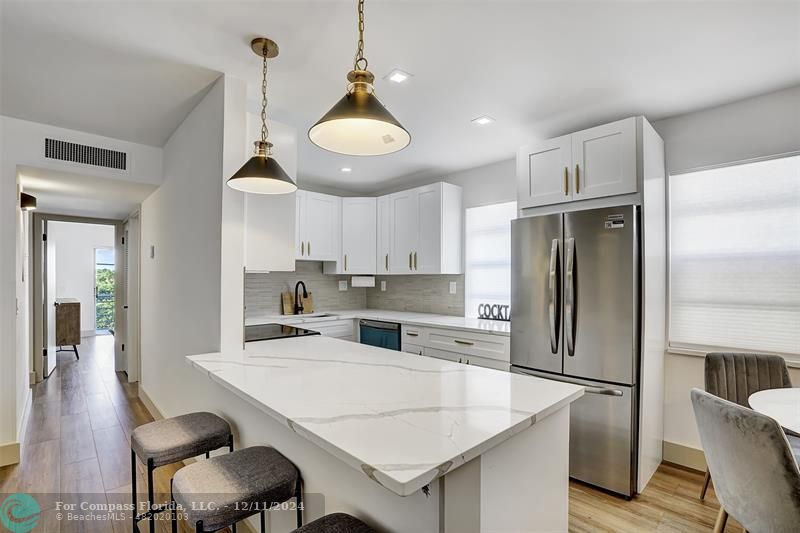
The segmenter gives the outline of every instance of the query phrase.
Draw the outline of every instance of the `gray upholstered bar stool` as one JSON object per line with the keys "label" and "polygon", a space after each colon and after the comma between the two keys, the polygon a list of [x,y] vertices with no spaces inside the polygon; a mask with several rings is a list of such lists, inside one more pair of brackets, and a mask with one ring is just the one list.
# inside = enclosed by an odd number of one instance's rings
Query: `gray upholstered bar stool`
{"label": "gray upholstered bar stool", "polygon": [[[711,394],[745,407],[749,408],[748,397],[754,393],[767,389],[792,387],[786,363],[782,357],[777,355],[746,353],[720,353],[716,352],[706,354],[704,362],[705,391]],[[700,500],[704,499],[711,477],[710,473],[707,469],[700,495]],[[790,437],[790,445],[795,446],[800,445],[796,437]]]}
{"label": "gray upholstered bar stool", "polygon": [[[296,466],[274,448],[262,446],[253,446],[186,466],[174,475],[172,487],[172,498],[178,509],[195,528],[197,533],[209,533],[232,525],[236,532],[236,523],[256,514],[260,514],[262,533],[266,533],[265,512],[273,506],[296,498],[297,526],[302,526],[302,478]],[[173,532],[177,531],[176,511],[173,505],[172,524]]]}
{"label": "gray upholstered bar stool", "polygon": [[377,533],[375,530],[356,518],[343,513],[333,513],[313,521],[306,525],[294,531],[293,533]]}
{"label": "gray upholstered bar stool", "polygon": [[[208,458],[211,451],[227,446],[229,451],[233,452],[233,437],[230,426],[225,420],[216,415],[206,412],[197,412],[156,421],[136,427],[131,435],[131,459],[133,518],[133,531],[138,533],[138,522],[145,519],[150,520],[150,533],[154,531],[154,514],[169,510],[169,505],[153,506],[154,495],[153,472],[158,467],[205,454]],[[136,456],[147,466],[148,510],[141,515],[137,514],[138,502],[136,483]]]}

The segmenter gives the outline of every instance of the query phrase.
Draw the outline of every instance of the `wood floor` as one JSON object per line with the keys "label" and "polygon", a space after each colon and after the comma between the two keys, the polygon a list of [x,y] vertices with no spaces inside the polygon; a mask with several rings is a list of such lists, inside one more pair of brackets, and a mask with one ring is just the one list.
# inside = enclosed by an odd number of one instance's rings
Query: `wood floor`
{"label": "wood floor", "polygon": [[[126,503],[130,501],[130,433],[136,426],[151,421],[152,417],[139,399],[136,385],[127,383],[124,374],[115,374],[113,367],[113,338],[109,336],[84,338],[79,362],[69,353],[60,353],[57,368],[51,377],[34,387],[32,409],[20,464],[0,469],[0,493],[18,492],[35,493],[42,500],[43,513],[36,531],[53,532],[91,531],[119,533],[131,531],[130,521],[104,522],[69,522],[57,520],[53,502],[60,497],[69,502],[77,494],[88,495],[93,503]],[[629,502],[573,481],[570,486],[570,532],[711,532],[719,507],[712,488],[704,501],[697,499],[703,474],[664,464],[643,493]],[[156,469],[156,491],[166,498],[170,479],[178,465]],[[139,491],[145,486],[143,465],[139,464],[137,470]],[[744,530],[731,518],[725,531],[730,533]],[[168,533],[168,523],[159,523],[156,531]],[[143,524],[142,532],[149,531]]]}

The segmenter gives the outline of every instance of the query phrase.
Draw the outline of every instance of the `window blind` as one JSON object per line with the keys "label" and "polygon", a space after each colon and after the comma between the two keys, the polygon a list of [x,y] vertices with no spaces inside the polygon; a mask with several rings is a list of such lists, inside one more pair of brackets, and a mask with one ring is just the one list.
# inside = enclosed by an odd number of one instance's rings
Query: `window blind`
{"label": "window blind", "polygon": [[477,317],[479,303],[491,304],[510,305],[511,247],[511,220],[515,219],[517,214],[516,201],[466,209],[465,224],[465,312],[467,317]]}
{"label": "window blind", "polygon": [[800,353],[800,156],[790,156],[670,176],[670,347],[705,351],[716,349],[779,353],[796,355]]}

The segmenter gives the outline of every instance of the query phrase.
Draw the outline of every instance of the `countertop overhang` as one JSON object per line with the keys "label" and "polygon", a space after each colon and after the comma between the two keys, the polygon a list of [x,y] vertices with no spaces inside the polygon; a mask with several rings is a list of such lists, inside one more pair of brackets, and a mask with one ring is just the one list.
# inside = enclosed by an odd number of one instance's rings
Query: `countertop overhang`
{"label": "countertop overhang", "polygon": [[321,336],[312,336],[249,343],[247,349],[187,356],[190,364],[233,393],[257,407],[300,436],[309,440],[389,490],[401,496],[413,494],[435,479],[477,457],[582,396],[585,390],[580,386],[413,355]]}

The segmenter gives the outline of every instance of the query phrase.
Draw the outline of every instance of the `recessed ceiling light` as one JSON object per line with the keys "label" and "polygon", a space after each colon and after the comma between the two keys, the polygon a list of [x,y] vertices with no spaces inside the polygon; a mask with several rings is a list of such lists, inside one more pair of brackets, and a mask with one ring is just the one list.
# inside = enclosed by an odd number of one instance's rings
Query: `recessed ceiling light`
{"label": "recessed ceiling light", "polygon": [[352,168],[348,167],[343,167],[339,170],[344,173],[348,173],[352,172]]}
{"label": "recessed ceiling light", "polygon": [[487,125],[492,123],[495,122],[495,119],[491,117],[484,115],[485,116],[480,116],[476,118],[471,121],[472,123],[483,126],[483,125]]}
{"label": "recessed ceiling light", "polygon": [[390,72],[383,78],[392,82],[397,83],[402,83],[408,80],[412,75],[406,72],[399,69],[395,69]]}

